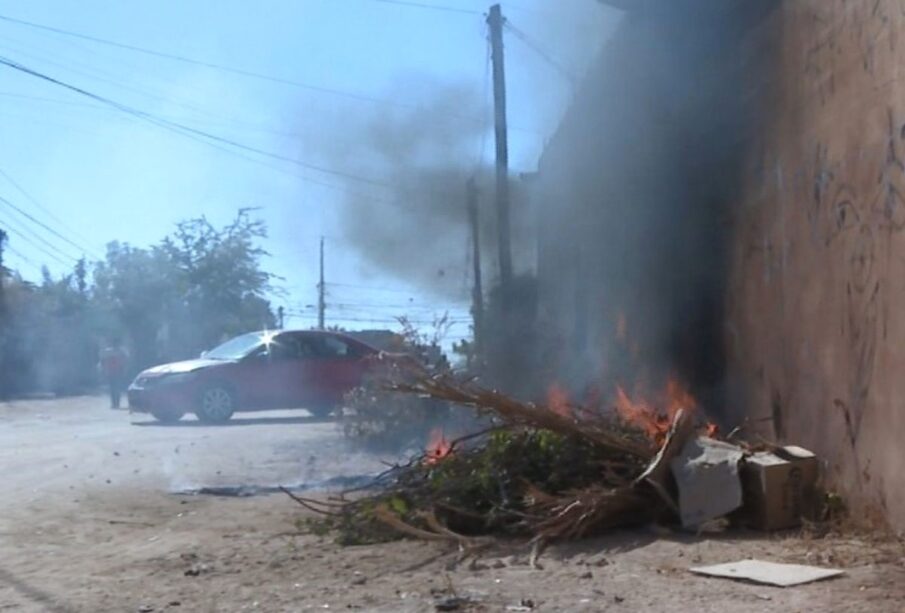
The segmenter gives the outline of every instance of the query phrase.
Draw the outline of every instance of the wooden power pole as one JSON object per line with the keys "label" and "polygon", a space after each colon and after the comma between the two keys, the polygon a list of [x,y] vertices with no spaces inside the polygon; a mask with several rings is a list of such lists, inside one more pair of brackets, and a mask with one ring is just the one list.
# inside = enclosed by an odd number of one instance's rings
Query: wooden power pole
{"label": "wooden power pole", "polygon": [[[5,275],[4,256],[5,247],[8,237],[7,233],[2,229],[0,229],[0,315],[4,315],[6,304],[4,292]],[[0,318],[0,327],[1,329],[6,318]]]}
{"label": "wooden power pole", "polygon": [[483,339],[483,297],[480,240],[480,230],[478,213],[477,190],[475,179],[473,176],[467,183],[467,211],[472,241],[473,254],[473,269],[474,281],[472,293],[472,312],[474,331],[474,342],[476,349],[476,354],[480,352]]}
{"label": "wooden power pole", "polygon": [[[6,297],[3,292],[5,291],[4,286],[6,274],[6,268],[4,267],[3,260],[4,251],[6,251],[6,241],[10,238],[6,231],[0,228],[0,315],[4,314],[6,310]],[[0,318],[0,327],[2,327],[4,319]]]}
{"label": "wooden power pole", "polygon": [[318,329],[323,330],[325,329],[325,312],[326,308],[325,297],[324,260],[324,239],[323,235],[320,239],[319,275],[318,292]]}
{"label": "wooden power pole", "polygon": [[503,27],[505,22],[500,4],[491,6],[487,21],[489,27],[492,56],[496,155],[496,200],[501,294],[505,303],[508,299],[513,274],[511,248],[510,219],[509,160],[506,97]]}
{"label": "wooden power pole", "polygon": [[5,353],[5,339],[7,323],[6,311],[5,282],[5,278],[6,272],[4,264],[4,254],[6,243],[8,236],[4,230],[0,228],[0,398],[6,398],[8,388],[7,359]]}

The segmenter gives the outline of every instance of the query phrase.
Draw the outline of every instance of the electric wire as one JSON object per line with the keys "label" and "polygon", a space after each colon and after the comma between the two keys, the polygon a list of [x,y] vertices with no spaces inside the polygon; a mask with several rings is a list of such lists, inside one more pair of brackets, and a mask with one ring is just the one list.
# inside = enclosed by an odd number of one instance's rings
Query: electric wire
{"label": "electric wire", "polygon": [[389,184],[381,181],[347,172],[307,163],[284,155],[268,151],[185,125],[181,123],[158,117],[152,114],[91,92],[23,65],[4,56],[0,56],[0,64],[20,72],[64,88],[116,109],[120,111],[181,135],[200,138],[200,143],[224,145],[265,157],[299,166],[306,169],[380,187],[390,188]]}
{"label": "electric wire", "polygon": [[64,266],[70,266],[71,262],[66,261],[49,249],[37,243],[34,239],[30,237],[19,228],[13,227],[8,221],[4,222],[0,219],[0,224],[10,234],[17,237],[27,244],[55,262]]}
{"label": "electric wire", "polygon": [[[49,226],[22,209],[4,197],[0,196],[0,203],[4,204],[18,213],[30,221],[77,250],[81,252],[82,250],[78,245]],[[74,260],[78,259],[64,253],[68,257]]]}
{"label": "electric wire", "polygon": [[439,11],[472,15],[483,15],[482,11],[446,5],[431,4],[409,0],[371,0],[374,2],[408,7],[435,10]]}
{"label": "electric wire", "polygon": [[[183,55],[160,51],[85,34],[12,17],[0,14],[0,21],[11,23],[64,36],[72,37],[141,54],[220,71],[308,90],[374,104],[391,106],[410,109],[420,109],[421,105],[414,103],[408,103],[303,82],[208,61],[191,58]],[[482,119],[474,117],[447,112],[448,116],[478,124]],[[533,130],[512,126],[511,130],[535,134]],[[481,14],[480,11],[466,11],[475,14]],[[384,0],[388,3],[396,4],[400,2],[392,2]]]}
{"label": "electric wire", "polygon": [[542,45],[527,34],[515,26],[507,19],[503,25],[524,44],[536,53],[565,78],[571,83],[575,85],[578,81],[575,75],[560,62],[553,57],[549,52],[544,49]]}
{"label": "electric wire", "polygon": [[0,177],[2,177],[28,200],[33,205],[51,219],[70,235],[79,239],[79,243],[72,242],[80,251],[88,254],[96,258],[100,256],[93,250],[88,248],[81,242],[86,240],[71,229],[71,228],[50,210],[40,202],[5,170],[0,166]]}
{"label": "electric wire", "polygon": [[[11,253],[21,260],[32,267],[36,270],[40,272],[43,270],[42,267],[13,247],[8,243],[4,243],[3,249]],[[8,265],[4,263],[4,268],[10,269]]]}

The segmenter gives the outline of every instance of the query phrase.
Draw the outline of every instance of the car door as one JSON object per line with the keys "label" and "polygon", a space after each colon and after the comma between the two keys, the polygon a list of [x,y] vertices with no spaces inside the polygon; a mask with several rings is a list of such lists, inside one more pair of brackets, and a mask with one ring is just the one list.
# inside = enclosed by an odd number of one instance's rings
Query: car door
{"label": "car door", "polygon": [[243,359],[237,367],[233,382],[239,394],[242,406],[248,409],[290,408],[299,405],[293,404],[300,373],[298,338],[290,332],[273,335],[266,335],[261,346]]}
{"label": "car door", "polygon": [[273,367],[272,355],[268,346],[261,345],[230,369],[229,382],[238,394],[240,406],[244,409],[250,410],[271,408],[279,404],[279,398],[278,373]]}
{"label": "car door", "polygon": [[361,353],[356,345],[341,337],[328,334],[321,334],[311,337],[311,342],[316,348],[314,356],[309,362],[306,374],[312,401],[322,404],[332,405],[341,401],[346,392],[360,384],[364,370],[364,364]]}
{"label": "car door", "polygon": [[307,387],[307,380],[311,378],[310,369],[310,359],[312,350],[303,333],[285,333],[275,336],[269,350],[271,357],[269,379],[274,406],[282,408],[294,408],[305,406],[303,402]]}

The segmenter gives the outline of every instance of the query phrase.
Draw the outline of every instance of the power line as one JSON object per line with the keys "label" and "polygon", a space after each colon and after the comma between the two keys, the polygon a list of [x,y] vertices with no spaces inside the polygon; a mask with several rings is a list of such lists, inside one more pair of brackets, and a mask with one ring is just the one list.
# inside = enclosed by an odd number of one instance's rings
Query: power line
{"label": "power line", "polygon": [[[339,96],[358,101],[410,109],[421,108],[418,104],[406,103],[349,91],[306,83],[300,81],[239,68],[167,52],[159,51],[41,24],[0,14],[0,20],[31,28],[55,33],[146,55],[220,71],[239,75],[245,77],[286,85],[330,95]],[[373,1],[407,5],[445,10],[439,6],[405,2],[401,0],[373,0]],[[481,122],[479,118],[451,113],[448,116],[476,123]],[[482,14],[478,11],[458,8],[458,12],[467,12],[473,14]],[[525,132],[534,133],[534,131],[521,129]]]}
{"label": "power line", "polygon": [[396,293],[415,294],[417,290],[409,289],[405,289],[396,287],[376,286],[334,282],[326,283],[327,287],[338,287],[365,290],[391,292]]}
{"label": "power line", "polygon": [[74,262],[76,259],[62,251],[42,237],[26,226],[19,225],[20,221],[16,219],[17,225],[13,225],[11,220],[16,218],[0,218],[0,225],[4,225],[8,231],[14,234],[26,243],[38,250],[62,265],[66,266],[70,266],[70,261]]}
{"label": "power line", "polygon": [[[259,159],[242,155],[230,149],[229,153],[247,160],[310,183],[337,190],[343,191],[346,195],[369,201],[395,205],[402,204],[399,200],[390,200],[373,195],[353,192],[346,187],[317,180],[271,165]],[[298,140],[303,139],[300,134],[287,132],[221,115],[225,120],[221,122],[200,122],[202,124],[263,133]],[[122,111],[116,108],[83,102],[0,91],[0,98],[5,97],[51,103],[102,111],[106,113],[117,113]],[[155,117],[165,120],[174,122],[179,120],[157,113]],[[136,121],[136,117],[126,116],[127,120]],[[190,119],[193,124],[200,123],[195,119]],[[215,147],[223,152],[227,150]],[[331,237],[326,237],[331,240],[338,240]],[[233,122],[236,126],[229,126]]]}
{"label": "power line", "polygon": [[468,307],[460,304],[439,305],[421,304],[399,304],[377,303],[348,303],[332,302],[328,305],[335,308],[358,309],[410,309],[423,311],[427,310],[440,312],[441,311],[448,311],[453,312],[457,311],[464,312],[468,312]]}
{"label": "power line", "polygon": [[[39,251],[56,262],[64,266],[69,266],[71,262],[68,262],[49,249],[35,242],[35,240],[24,233],[21,228],[13,227],[7,220],[5,224],[3,224],[8,231],[35,249]],[[70,258],[70,256],[63,254],[64,257]],[[46,241],[41,240],[46,243]]]}
{"label": "power line", "polygon": [[[14,47],[0,46],[0,48],[40,62],[97,81],[111,85],[119,89],[153,100],[186,109],[199,117],[191,117],[192,124],[219,125],[267,133],[295,139],[301,138],[298,134],[289,133],[256,123],[249,122],[223,113],[171,98],[126,84],[111,76],[109,72],[91,68],[87,70],[78,68],[49,59],[44,55],[32,53]],[[0,96],[22,98],[111,112],[116,111],[108,107],[89,103],[64,100],[5,92],[0,92]],[[180,120],[158,113],[157,116],[174,121]],[[210,117],[218,117],[220,121],[204,121]]]}
{"label": "power line", "polygon": [[[326,306],[332,309],[347,311],[362,311],[373,312],[379,310],[409,310],[419,313],[423,316],[436,314],[454,319],[459,319],[467,316],[468,310],[467,306],[457,305],[441,305],[437,306],[427,305],[405,305],[373,303],[355,303],[327,302]],[[314,305],[306,305],[301,309],[306,311],[315,312],[316,308]]]}
{"label": "power line", "polygon": [[7,243],[4,245],[4,249],[8,251],[32,267],[40,272],[44,270],[42,267]]}
{"label": "power line", "polygon": [[26,100],[31,101],[45,102],[70,106],[75,106],[106,111],[109,110],[104,107],[86,102],[80,102],[69,100],[65,100],[58,98],[45,97],[6,91],[0,91],[0,97]]}
{"label": "power line", "polygon": [[56,262],[64,266],[69,266],[70,264],[54,254],[54,253],[42,247],[31,240],[27,236],[8,225],[6,225],[6,230],[23,241],[39,251]]}
{"label": "power line", "polygon": [[[83,250],[76,244],[49,226],[0,195],[0,203],[5,204],[17,212],[21,215],[50,233],[67,244],[79,251]],[[77,260],[77,258],[63,254],[73,260]]]}
{"label": "power line", "polygon": [[540,43],[536,41],[530,36],[516,27],[508,20],[504,22],[504,26],[525,44],[574,85],[578,79],[562,64],[546,51]]}
{"label": "power line", "polygon": [[[343,192],[348,197],[353,197],[360,200],[377,203],[398,205],[398,200],[390,200],[370,194],[366,194],[349,190],[346,186],[342,186],[305,176],[268,163],[264,160],[242,154],[241,152],[228,149],[192,136],[188,134],[181,135],[244,160],[260,165],[280,173],[300,179],[304,182]],[[7,92],[0,92],[0,96],[6,96],[18,98],[30,99],[61,104],[76,105],[108,112],[122,112],[120,108],[96,105],[88,103],[80,104],[76,102],[44,97],[36,97]],[[257,129],[266,132],[292,138],[298,138],[298,136],[261,127],[253,126]],[[143,119],[127,114],[126,118],[133,121]],[[163,120],[174,121],[159,115],[154,116]],[[245,124],[251,126],[254,124]]]}
{"label": "power line", "polygon": [[[373,323],[396,324],[400,324],[399,318],[372,318],[348,317],[340,315],[332,318],[332,321],[341,323],[346,322]],[[295,318],[316,321],[319,317],[315,314],[307,313],[290,310],[285,310],[285,315]],[[439,322],[434,320],[402,318],[413,324],[431,325]],[[468,323],[464,320],[461,322],[452,322],[455,323]]]}
{"label": "power line", "polygon": [[[299,141],[303,139],[302,134],[277,129],[271,126],[244,121],[224,115],[218,115],[221,119],[206,121],[192,117],[189,121],[194,125],[208,126],[214,128],[224,128],[230,130],[239,130],[247,132],[266,134]],[[54,98],[26,95],[7,92],[0,92],[0,97],[37,101],[73,107],[106,113],[116,113],[117,111],[108,107],[90,103]],[[170,115],[160,113],[156,116],[173,121],[180,120]]]}
{"label": "power line", "polygon": [[[65,223],[34,197],[0,166],[0,176],[2,176],[32,204],[44,213],[72,235],[78,235],[72,229],[67,227]],[[78,249],[95,257],[99,257],[92,249],[88,249],[83,245],[77,246]],[[85,237],[78,237],[83,241]]]}
{"label": "power line", "polygon": [[290,157],[261,149],[160,117],[88,91],[27,67],[6,57],[0,56],[0,64],[21,72],[64,88],[114,108],[120,111],[181,135],[200,137],[205,144],[212,145],[208,140],[273,159],[293,164],[307,169],[385,188],[392,188],[389,184],[377,180],[300,161]]}
{"label": "power line", "polygon": [[371,0],[375,2],[415,8],[428,9],[446,12],[474,15],[483,15],[481,11],[446,5],[429,4],[410,0]]}

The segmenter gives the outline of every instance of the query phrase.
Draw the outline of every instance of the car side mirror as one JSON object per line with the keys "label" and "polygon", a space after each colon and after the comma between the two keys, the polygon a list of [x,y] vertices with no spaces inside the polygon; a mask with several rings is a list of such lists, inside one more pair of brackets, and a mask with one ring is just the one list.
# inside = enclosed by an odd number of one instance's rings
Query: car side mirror
{"label": "car side mirror", "polygon": [[263,351],[258,351],[248,356],[247,360],[254,362],[270,362],[272,357],[270,352],[266,350],[261,350]]}
{"label": "car side mirror", "polygon": [[200,358],[205,358],[208,354],[209,353],[206,349],[205,351],[202,351],[200,355]]}

